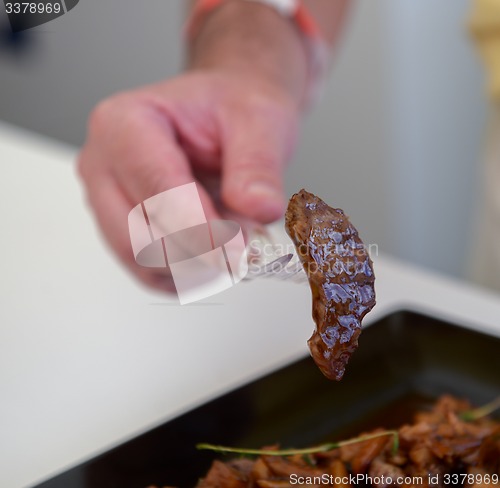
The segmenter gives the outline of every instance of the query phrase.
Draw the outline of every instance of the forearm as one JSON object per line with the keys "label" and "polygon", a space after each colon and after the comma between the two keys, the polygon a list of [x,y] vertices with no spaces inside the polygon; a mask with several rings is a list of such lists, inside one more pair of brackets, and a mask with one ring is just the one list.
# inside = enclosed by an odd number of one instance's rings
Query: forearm
{"label": "forearm", "polygon": [[236,0],[226,2],[208,15],[198,29],[194,38],[190,40],[188,52],[188,67],[192,69],[214,69],[241,74],[250,77],[256,77],[282,87],[297,100],[301,99],[307,79],[307,53],[299,32],[290,20],[281,16],[272,9],[259,3]]}

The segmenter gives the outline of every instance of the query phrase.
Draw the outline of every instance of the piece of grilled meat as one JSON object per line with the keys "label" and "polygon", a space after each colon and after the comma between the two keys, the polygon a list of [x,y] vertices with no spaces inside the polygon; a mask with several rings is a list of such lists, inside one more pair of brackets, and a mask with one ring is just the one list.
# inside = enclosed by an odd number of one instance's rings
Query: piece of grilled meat
{"label": "piece of grilled meat", "polygon": [[285,218],[286,229],[294,244],[309,280],[313,298],[312,313],[316,328],[308,343],[313,358],[319,368],[327,378],[337,380],[343,377],[348,360],[357,347],[363,317],[375,306],[374,276],[372,262],[358,233],[342,210],[331,208],[319,198],[304,189],[290,198]]}

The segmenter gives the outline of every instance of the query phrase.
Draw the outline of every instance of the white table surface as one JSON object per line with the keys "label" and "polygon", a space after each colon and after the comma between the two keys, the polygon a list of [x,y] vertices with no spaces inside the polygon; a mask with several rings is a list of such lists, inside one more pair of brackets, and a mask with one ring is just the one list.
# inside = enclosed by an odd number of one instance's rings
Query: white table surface
{"label": "white table surface", "polygon": [[[100,239],[83,199],[74,169],[75,150],[0,123],[0,217],[1,225],[0,261],[0,488],[16,488],[32,485],[116,445],[238,385],[307,354],[306,341],[312,329],[309,291],[302,285],[263,280],[237,285],[228,291],[192,305],[181,306],[166,297],[143,289],[122,270]],[[500,297],[494,294],[382,256],[375,259],[378,307],[365,319],[367,324],[394,310],[406,308],[422,311],[500,336]]]}

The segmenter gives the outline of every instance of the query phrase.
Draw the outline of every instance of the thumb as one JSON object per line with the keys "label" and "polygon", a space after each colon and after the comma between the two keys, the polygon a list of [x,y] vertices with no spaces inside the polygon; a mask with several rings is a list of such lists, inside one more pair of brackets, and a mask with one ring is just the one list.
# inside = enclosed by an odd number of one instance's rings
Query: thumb
{"label": "thumb", "polygon": [[223,142],[222,195],[225,206],[245,217],[264,223],[271,222],[283,216],[286,202],[283,187],[283,172],[291,152],[295,135],[294,127],[289,118],[283,117],[269,117],[269,113],[251,115],[241,114],[229,121]]}

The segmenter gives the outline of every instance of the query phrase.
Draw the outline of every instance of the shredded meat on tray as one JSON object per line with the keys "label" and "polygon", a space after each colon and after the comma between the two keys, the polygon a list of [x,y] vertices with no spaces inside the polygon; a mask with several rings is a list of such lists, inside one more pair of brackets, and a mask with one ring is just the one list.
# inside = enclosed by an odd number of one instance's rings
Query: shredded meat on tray
{"label": "shredded meat on tray", "polygon": [[331,208],[319,198],[304,190],[291,197],[285,216],[285,227],[295,246],[308,278],[313,298],[313,318],[316,324],[316,329],[308,342],[313,359],[325,376],[330,379],[339,380],[343,377],[348,360],[357,347],[363,317],[375,306],[374,276],[372,263],[367,251],[356,230],[342,210]]}
{"label": "shredded meat on tray", "polygon": [[[413,424],[399,428],[399,447],[395,453],[391,436],[375,438],[326,452],[306,456],[298,455],[284,457],[272,456],[261,456],[254,460],[242,459],[227,462],[215,461],[207,475],[199,483],[197,488],[281,488],[304,485],[309,487],[330,485],[345,488],[349,486],[373,486],[380,488],[391,486],[402,486],[406,488],[444,488],[448,485],[475,488],[498,486],[498,475],[500,471],[500,423],[488,418],[468,422],[461,420],[460,413],[471,409],[469,403],[449,396],[442,396],[431,411],[418,413]],[[459,483],[445,482],[445,475],[478,475],[473,483],[463,482],[463,477],[458,476]],[[364,475],[364,482],[360,477],[353,484],[348,476]],[[368,477],[379,482],[373,484]],[[389,478],[393,483],[386,483]]]}

